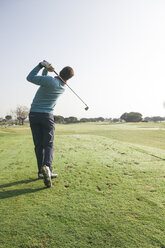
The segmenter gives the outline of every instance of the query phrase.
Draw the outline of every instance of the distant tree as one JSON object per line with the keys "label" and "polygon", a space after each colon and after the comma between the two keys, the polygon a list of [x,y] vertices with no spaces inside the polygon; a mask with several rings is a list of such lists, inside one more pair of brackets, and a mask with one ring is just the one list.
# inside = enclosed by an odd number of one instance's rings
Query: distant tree
{"label": "distant tree", "polygon": [[64,117],[59,115],[55,115],[54,117],[55,123],[64,123]]}
{"label": "distant tree", "polygon": [[65,123],[77,123],[78,121],[77,117],[76,117],[70,116],[72,117],[64,118]]}
{"label": "distant tree", "polygon": [[142,120],[145,122],[155,122],[164,121],[165,119],[165,117],[158,116],[154,116],[152,117],[146,117]]}
{"label": "distant tree", "polygon": [[24,125],[24,122],[28,115],[29,111],[29,109],[25,106],[18,106],[15,111],[17,119],[18,120],[20,125]]}
{"label": "distant tree", "polygon": [[152,116],[152,121],[155,122],[163,121],[165,119],[162,117],[158,116],[154,116],[153,118]]}
{"label": "distant tree", "polygon": [[105,121],[110,122],[112,122],[113,118],[106,118]]}
{"label": "distant tree", "polygon": [[143,118],[144,123],[145,122],[149,122],[152,121],[150,117],[147,117]]}
{"label": "distant tree", "polygon": [[120,116],[120,119],[126,121],[127,119],[128,113],[126,112]]}
{"label": "distant tree", "polygon": [[120,118],[114,118],[113,117],[112,122],[117,123],[115,122],[120,122]]}
{"label": "distant tree", "polygon": [[6,121],[10,121],[12,118],[12,116],[10,115],[6,115],[5,117]]}
{"label": "distant tree", "polygon": [[137,112],[131,112],[129,113],[125,113],[121,115],[120,119],[125,121],[128,122],[138,122],[142,121],[142,114],[141,114]]}
{"label": "distant tree", "polygon": [[4,124],[2,123],[6,123],[6,119],[2,119],[1,123]]}
{"label": "distant tree", "polygon": [[96,118],[82,118],[81,117],[80,122],[102,122],[106,120],[102,117],[98,117]]}
{"label": "distant tree", "polygon": [[93,118],[86,118],[87,120],[87,122],[94,122],[96,120]]}
{"label": "distant tree", "polygon": [[87,118],[82,118],[81,117],[80,122],[88,122],[90,120]]}
{"label": "distant tree", "polygon": [[104,118],[103,117],[100,117],[96,118],[96,121],[99,122],[103,122],[104,120]]}

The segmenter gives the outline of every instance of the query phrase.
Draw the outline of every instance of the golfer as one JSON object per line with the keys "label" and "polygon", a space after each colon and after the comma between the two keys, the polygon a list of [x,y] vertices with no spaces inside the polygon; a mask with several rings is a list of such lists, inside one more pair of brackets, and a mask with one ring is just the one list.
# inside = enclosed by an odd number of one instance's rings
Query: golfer
{"label": "golfer", "polygon": [[[38,167],[38,178],[44,179],[44,182],[47,187],[51,187],[52,185],[51,178],[57,177],[58,175],[52,173],[53,150],[54,136],[54,132],[55,128],[53,112],[55,106],[58,98],[65,90],[65,83],[75,74],[72,68],[68,66],[63,68],[59,73],[60,77],[55,77],[47,76],[48,71],[53,72],[54,70],[53,66],[45,60],[39,63],[29,74],[26,79],[30,82],[40,86],[38,89],[31,105],[29,116],[30,125],[32,133]],[[37,75],[42,68],[42,76]],[[64,82],[59,78],[61,77],[64,81]]]}

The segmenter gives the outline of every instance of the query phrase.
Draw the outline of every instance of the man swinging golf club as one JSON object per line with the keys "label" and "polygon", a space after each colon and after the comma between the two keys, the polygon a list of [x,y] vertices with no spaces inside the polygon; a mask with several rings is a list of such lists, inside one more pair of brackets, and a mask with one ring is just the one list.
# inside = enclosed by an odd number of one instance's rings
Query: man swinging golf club
{"label": "man swinging golf club", "polygon": [[[63,68],[60,72],[58,76],[54,77],[48,76],[47,77],[48,71],[53,72],[54,70],[53,66],[45,60],[39,63],[29,74],[26,79],[30,82],[40,86],[36,93],[36,94],[31,105],[29,116],[30,125],[32,133],[35,148],[35,152],[37,160],[38,168],[38,179],[43,178],[44,182],[47,187],[51,187],[52,185],[51,178],[57,177],[58,175],[52,173],[53,150],[54,136],[54,120],[53,111],[57,100],[60,95],[64,92],[67,81],[69,79],[75,74],[72,68],[68,66]],[[42,68],[44,68],[42,72],[42,76],[37,75]]]}

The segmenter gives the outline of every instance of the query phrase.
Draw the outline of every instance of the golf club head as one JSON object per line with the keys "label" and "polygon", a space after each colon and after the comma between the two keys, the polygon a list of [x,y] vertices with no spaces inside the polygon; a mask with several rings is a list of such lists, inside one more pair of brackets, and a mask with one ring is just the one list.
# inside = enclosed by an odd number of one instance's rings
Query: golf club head
{"label": "golf club head", "polygon": [[86,112],[89,108],[88,105],[87,107],[85,107]]}

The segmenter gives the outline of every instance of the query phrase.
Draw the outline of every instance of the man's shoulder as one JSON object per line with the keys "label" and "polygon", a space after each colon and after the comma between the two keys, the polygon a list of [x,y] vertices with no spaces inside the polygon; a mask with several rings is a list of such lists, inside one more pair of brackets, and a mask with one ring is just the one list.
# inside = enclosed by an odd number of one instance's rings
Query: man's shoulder
{"label": "man's shoulder", "polygon": [[65,84],[65,83],[60,80],[59,78],[55,77],[53,79],[54,84],[58,86],[59,87],[60,87],[64,88]]}

